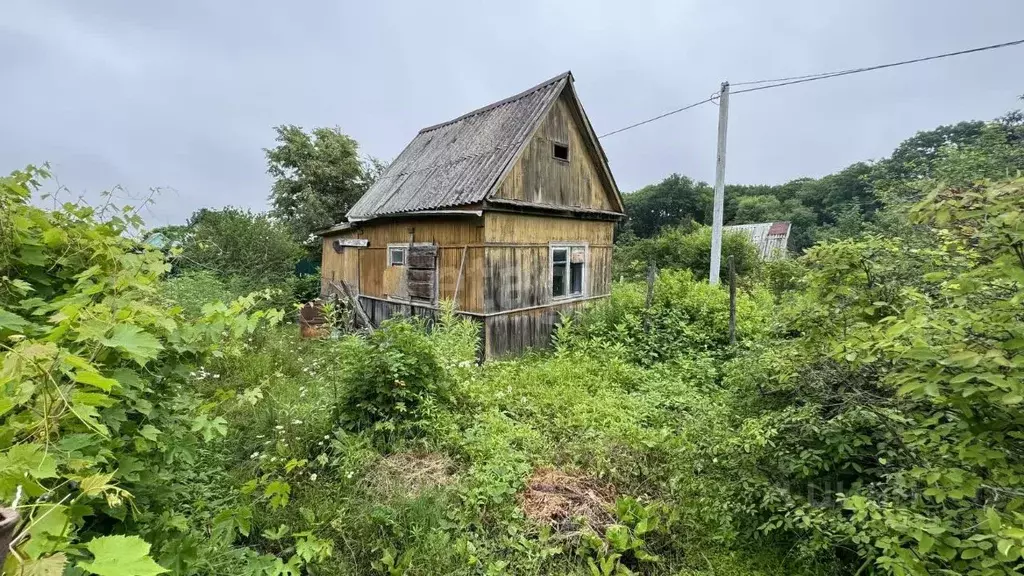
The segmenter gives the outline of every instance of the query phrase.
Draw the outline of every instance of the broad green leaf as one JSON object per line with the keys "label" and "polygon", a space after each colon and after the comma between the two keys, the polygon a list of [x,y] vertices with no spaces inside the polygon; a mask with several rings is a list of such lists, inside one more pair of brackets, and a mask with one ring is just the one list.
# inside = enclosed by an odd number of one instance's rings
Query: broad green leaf
{"label": "broad green leaf", "polygon": [[961,558],[965,560],[969,560],[980,556],[985,552],[979,548],[967,548],[961,552]]}
{"label": "broad green leaf", "polygon": [[1010,405],[1014,405],[1019,404],[1024,401],[1024,397],[1020,393],[1014,392],[1010,392],[1003,396],[1002,401],[1005,404]]}
{"label": "broad green leaf", "polygon": [[82,493],[86,495],[91,496],[99,494],[111,486],[109,484],[115,473],[99,474],[90,476],[86,478],[82,479],[79,487]]}
{"label": "broad green leaf", "polygon": [[147,439],[155,442],[158,438],[162,431],[151,425],[147,424],[140,429],[139,434]]}
{"label": "broad green leaf", "polygon": [[30,536],[24,547],[25,552],[32,558],[38,558],[44,554],[63,549],[67,543],[66,536],[71,526],[68,516],[68,508],[62,505],[44,504],[37,507],[34,511],[28,532]]}
{"label": "broad green leaf", "polygon": [[105,377],[97,372],[80,371],[76,371],[73,379],[77,382],[99,388],[109,393],[115,386],[119,386],[117,380]]}
{"label": "broad green leaf", "polygon": [[62,576],[64,573],[67,559],[64,553],[58,553],[47,557],[34,560],[29,560],[22,564],[18,573],[17,571],[18,576]]}
{"label": "broad green leaf", "polygon": [[1002,525],[1002,521],[998,512],[994,508],[990,507],[985,510],[989,530],[994,533],[998,533]]}
{"label": "broad green leaf", "polygon": [[930,535],[926,533],[922,533],[921,537],[919,538],[918,551],[922,554],[928,554],[932,548],[935,542],[934,538]]}
{"label": "broad green leaf", "polygon": [[96,538],[87,543],[86,547],[94,557],[91,562],[80,562],[77,566],[91,573],[103,576],[153,576],[169,571],[155,562],[149,555],[150,544],[136,536],[115,535]]}
{"label": "broad green leaf", "polygon": [[118,349],[123,351],[139,364],[143,365],[150,360],[155,359],[163,347],[157,338],[137,326],[129,324],[119,324],[114,327],[110,336],[102,338],[101,343],[109,347]]}
{"label": "broad green leaf", "polygon": [[1008,556],[1010,551],[1014,545],[1014,541],[1006,539],[1002,539],[998,541],[997,546],[998,551],[1005,556]]}
{"label": "broad green leaf", "polygon": [[56,462],[52,454],[44,449],[40,444],[21,444],[12,447],[4,453],[0,453],[0,472],[12,472],[20,474],[25,473],[37,479],[57,478]]}
{"label": "broad green leaf", "polygon": [[15,313],[0,308],[0,331],[6,330],[17,333],[25,333],[33,324]]}

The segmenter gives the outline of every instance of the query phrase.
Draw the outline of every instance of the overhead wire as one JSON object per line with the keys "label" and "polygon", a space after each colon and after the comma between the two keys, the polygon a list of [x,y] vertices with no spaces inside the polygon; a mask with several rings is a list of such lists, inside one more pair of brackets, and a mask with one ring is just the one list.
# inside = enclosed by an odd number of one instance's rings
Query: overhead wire
{"label": "overhead wire", "polygon": [[[1024,44],[1024,39],[918,58],[883,64],[822,73],[788,77],[731,83],[731,86],[761,85],[730,92],[731,95],[757,91],[849,75],[957,56],[1004,48]],[[711,97],[690,105],[644,120],[599,136],[601,138],[617,134],[698,106],[715,100],[719,97],[717,93]]]}
{"label": "overhead wire", "polygon": [[662,114],[613,131],[599,136],[598,139],[603,138],[649,123],[698,106],[704,104],[708,103],[717,98],[717,93],[716,95],[695,103]]}

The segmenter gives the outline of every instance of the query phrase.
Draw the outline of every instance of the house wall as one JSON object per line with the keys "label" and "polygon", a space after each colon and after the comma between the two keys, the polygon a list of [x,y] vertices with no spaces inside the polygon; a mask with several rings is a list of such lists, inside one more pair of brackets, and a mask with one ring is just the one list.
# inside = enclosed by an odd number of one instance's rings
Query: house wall
{"label": "house wall", "polygon": [[[542,122],[532,140],[528,143],[519,159],[502,182],[495,194],[497,198],[555,205],[607,210],[615,210],[610,197],[610,193],[599,174],[600,166],[585,143],[583,131],[572,110],[564,92],[554,103],[549,113]],[[569,145],[569,162],[558,160],[553,157],[553,142]]]}
{"label": "house wall", "polygon": [[484,216],[485,221],[484,234],[487,246],[483,264],[484,280],[484,310],[489,313],[556,303],[551,294],[550,242],[584,243],[587,247],[586,284],[584,298],[610,294],[613,222],[499,212],[487,212]]}
{"label": "house wall", "polygon": [[[438,245],[438,296],[440,300],[451,300],[455,294],[463,251],[466,255],[457,304],[459,310],[483,313],[483,265],[485,249],[483,243],[483,218],[472,216],[447,216],[447,217],[374,221],[334,235],[324,237],[321,275],[325,279],[351,277],[355,267],[360,294],[380,299],[404,299],[408,296],[404,285],[405,267],[387,266],[387,244],[408,244],[412,228],[414,243],[432,243]],[[368,239],[367,247],[346,247],[337,255],[331,243],[334,238]]]}
{"label": "house wall", "polygon": [[[396,301],[397,278],[405,271],[402,267],[387,267],[387,244],[409,242],[409,228],[414,228],[414,242],[436,243],[439,248],[438,265],[439,299],[450,299],[453,294],[463,251],[467,253],[459,295],[459,310],[470,313],[482,324],[484,356],[488,358],[517,354],[529,348],[542,348],[550,345],[552,331],[562,313],[571,313],[610,293],[613,222],[501,212],[486,212],[482,218],[449,217],[445,219],[390,221],[372,223],[324,238],[322,275],[326,279],[342,279],[359,288],[362,306],[375,325],[394,315],[415,315],[433,318],[437,313],[430,307]],[[572,300],[554,300],[551,295],[550,242],[584,243],[587,247],[586,291],[583,297]],[[333,249],[332,240],[339,237],[367,239],[367,247],[344,247],[340,254]]]}
{"label": "house wall", "polygon": [[520,354],[530,349],[546,348],[550,346],[553,333],[563,314],[575,314],[598,299],[590,299],[565,302],[539,308],[486,317],[484,321],[484,357],[490,359]]}

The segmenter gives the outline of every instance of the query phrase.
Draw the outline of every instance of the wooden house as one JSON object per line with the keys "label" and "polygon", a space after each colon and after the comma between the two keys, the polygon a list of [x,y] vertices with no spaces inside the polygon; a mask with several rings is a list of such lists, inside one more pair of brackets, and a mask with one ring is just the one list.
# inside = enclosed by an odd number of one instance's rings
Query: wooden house
{"label": "wooden house", "polygon": [[567,72],[522,92],[449,121],[422,129],[348,213],[345,221],[323,232],[322,278],[325,290],[344,282],[354,291],[370,320],[375,323],[399,313],[433,316],[441,300],[453,300],[458,311],[481,322],[485,357],[497,357],[547,345],[560,315],[610,294],[613,225],[623,214],[623,203],[600,144],[573,87],[573,76]]}

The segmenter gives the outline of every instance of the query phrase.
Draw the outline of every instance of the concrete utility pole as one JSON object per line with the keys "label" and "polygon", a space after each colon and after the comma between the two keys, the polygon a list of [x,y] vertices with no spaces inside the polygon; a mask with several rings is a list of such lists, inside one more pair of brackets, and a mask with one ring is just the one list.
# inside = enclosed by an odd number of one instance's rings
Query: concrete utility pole
{"label": "concrete utility pole", "polygon": [[725,176],[729,94],[729,83],[726,81],[721,84],[719,103],[719,118],[717,152],[716,174],[714,194],[711,257],[709,276],[710,285],[719,285],[721,262],[721,251],[724,210],[724,194]]}

